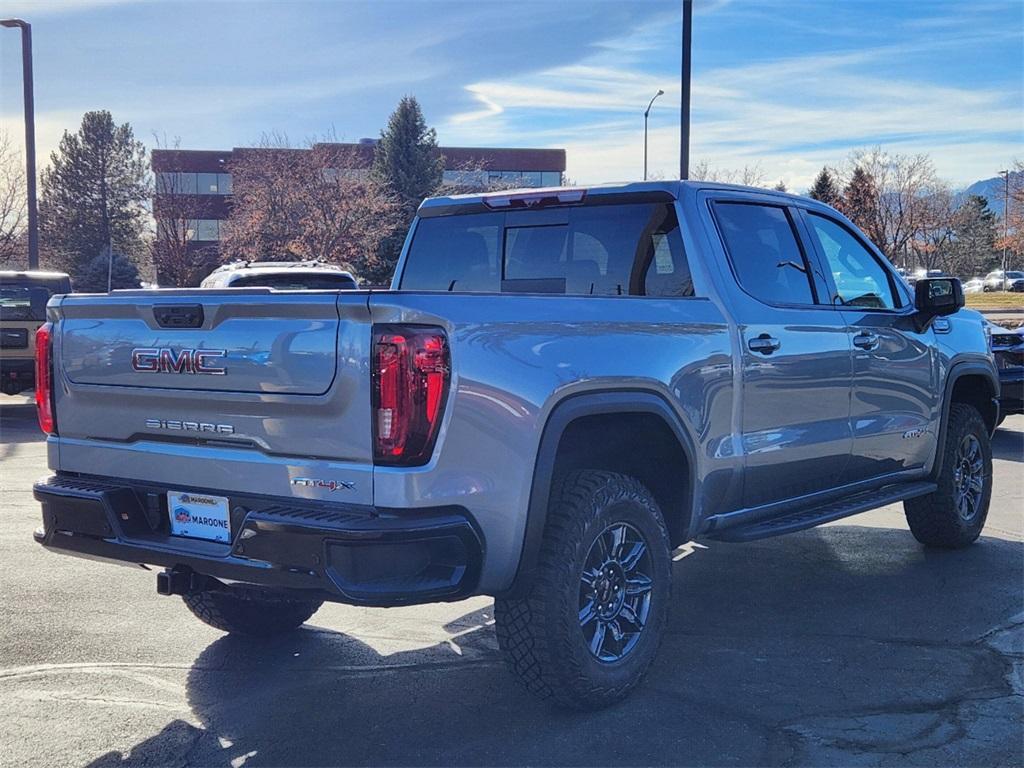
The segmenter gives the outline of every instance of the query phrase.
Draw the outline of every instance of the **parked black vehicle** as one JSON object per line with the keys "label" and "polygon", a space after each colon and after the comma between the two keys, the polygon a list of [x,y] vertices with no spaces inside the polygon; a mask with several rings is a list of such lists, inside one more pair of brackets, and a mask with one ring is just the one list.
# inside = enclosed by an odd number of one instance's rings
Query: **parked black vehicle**
{"label": "parked black vehicle", "polygon": [[0,271],[0,389],[4,394],[13,395],[33,388],[35,384],[35,344],[36,330],[46,321],[46,304],[53,295],[70,293],[72,288],[69,276],[63,273],[36,271]]}
{"label": "parked black vehicle", "polygon": [[992,338],[992,346],[997,366],[1000,382],[1000,421],[1008,415],[1024,413],[1024,329],[1009,330],[989,322]]}

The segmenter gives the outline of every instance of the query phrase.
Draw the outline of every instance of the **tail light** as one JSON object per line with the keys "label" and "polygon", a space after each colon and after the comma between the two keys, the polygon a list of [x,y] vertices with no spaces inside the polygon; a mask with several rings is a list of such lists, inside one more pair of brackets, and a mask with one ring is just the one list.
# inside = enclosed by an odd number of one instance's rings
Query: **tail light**
{"label": "tail light", "polygon": [[52,356],[52,323],[46,322],[37,329],[35,340],[35,397],[38,419],[41,430],[48,435],[56,434],[56,428],[53,405]]}
{"label": "tail light", "polygon": [[376,326],[374,337],[374,383],[373,406],[374,450],[375,463],[407,466],[420,465],[429,461],[437,435],[448,393],[450,372],[450,354],[446,336],[442,329],[428,326]]}

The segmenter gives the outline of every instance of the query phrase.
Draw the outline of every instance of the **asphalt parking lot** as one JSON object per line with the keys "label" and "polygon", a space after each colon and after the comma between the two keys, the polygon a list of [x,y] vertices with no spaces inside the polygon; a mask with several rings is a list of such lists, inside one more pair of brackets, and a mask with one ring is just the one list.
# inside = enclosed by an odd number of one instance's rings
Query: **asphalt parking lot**
{"label": "asphalt parking lot", "polygon": [[193,619],[178,599],[156,596],[154,573],[52,555],[35,546],[31,535],[40,518],[30,483],[46,472],[44,446],[27,399],[0,397],[0,742],[4,766],[157,765],[181,766],[522,764],[545,765],[1024,765],[1024,417],[1010,417],[995,437],[995,488],[987,527],[979,544],[959,552],[923,550],[910,536],[898,505],[807,532],[751,544],[711,544],[679,552],[671,626],[658,661],[639,692],[621,706],[595,714],[554,711],[516,688],[496,652],[489,600],[385,610],[326,605],[305,628],[283,639],[258,644],[227,637]]}

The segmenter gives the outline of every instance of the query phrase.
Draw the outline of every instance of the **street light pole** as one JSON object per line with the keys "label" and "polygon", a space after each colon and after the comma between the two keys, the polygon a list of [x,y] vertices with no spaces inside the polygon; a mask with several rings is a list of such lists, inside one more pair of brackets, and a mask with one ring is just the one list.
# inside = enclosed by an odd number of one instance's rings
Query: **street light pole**
{"label": "street light pole", "polygon": [[681,75],[681,105],[680,136],[680,180],[689,179],[690,118],[690,92],[692,21],[692,0],[683,0]]}
{"label": "street light pole", "polygon": [[21,31],[22,47],[24,108],[27,196],[28,218],[28,269],[33,270],[38,269],[38,227],[36,193],[36,177],[33,82],[31,25],[20,19],[2,19],[0,26],[11,28],[19,27]]}
{"label": "street light pole", "polygon": [[647,108],[644,113],[644,155],[643,180],[646,181],[648,173],[648,117],[654,101],[657,97],[663,95],[664,91],[659,89],[650,101]]}
{"label": "street light pole", "polygon": [[1004,224],[1004,233],[1002,255],[1003,289],[1006,289],[1007,282],[1006,278],[1007,256],[1008,234],[1009,204],[1009,170],[1003,170],[998,173],[1004,178],[1004,210],[1003,214]]}

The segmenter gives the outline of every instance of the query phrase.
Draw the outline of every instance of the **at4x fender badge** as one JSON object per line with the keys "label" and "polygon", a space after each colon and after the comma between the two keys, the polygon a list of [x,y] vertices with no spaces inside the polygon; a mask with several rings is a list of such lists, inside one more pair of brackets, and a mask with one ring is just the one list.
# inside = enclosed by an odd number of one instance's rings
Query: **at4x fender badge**
{"label": "at4x fender badge", "polygon": [[290,480],[293,486],[323,489],[331,491],[348,490],[355,490],[355,484],[349,481],[335,480],[328,480],[313,478],[300,478]]}

